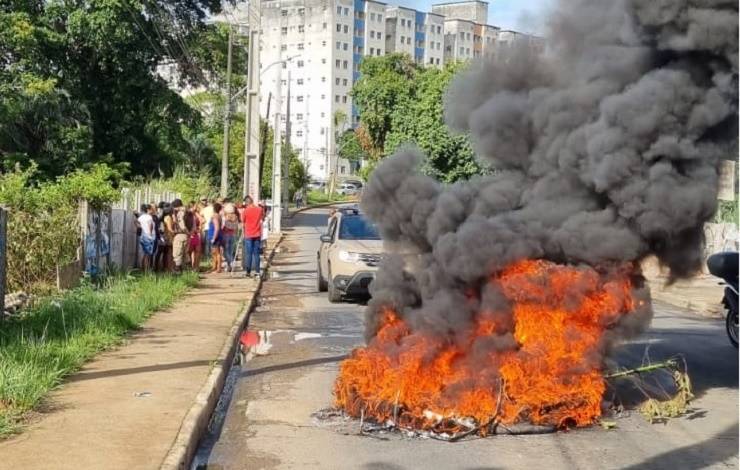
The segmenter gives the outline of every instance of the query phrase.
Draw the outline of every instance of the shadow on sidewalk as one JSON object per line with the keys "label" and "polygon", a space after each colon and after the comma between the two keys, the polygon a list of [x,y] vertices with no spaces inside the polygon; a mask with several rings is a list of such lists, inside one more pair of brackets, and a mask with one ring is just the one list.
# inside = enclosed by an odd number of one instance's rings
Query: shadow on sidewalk
{"label": "shadow on sidewalk", "polygon": [[214,361],[208,360],[197,360],[195,361],[188,361],[166,364],[160,364],[156,365],[122,369],[118,369],[96,372],[80,372],[70,377],[66,382],[76,382],[103,378],[112,377],[142,373],[196,367],[209,365]]}

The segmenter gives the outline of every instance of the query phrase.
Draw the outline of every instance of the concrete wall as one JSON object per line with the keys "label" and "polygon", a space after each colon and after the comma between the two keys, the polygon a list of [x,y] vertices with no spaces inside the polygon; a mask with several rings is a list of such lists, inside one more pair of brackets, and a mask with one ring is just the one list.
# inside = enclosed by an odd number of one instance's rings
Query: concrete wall
{"label": "concrete wall", "polygon": [[482,24],[488,24],[488,3],[483,1],[470,1],[467,2],[441,3],[432,5],[432,12],[446,17],[449,19],[460,19]]}

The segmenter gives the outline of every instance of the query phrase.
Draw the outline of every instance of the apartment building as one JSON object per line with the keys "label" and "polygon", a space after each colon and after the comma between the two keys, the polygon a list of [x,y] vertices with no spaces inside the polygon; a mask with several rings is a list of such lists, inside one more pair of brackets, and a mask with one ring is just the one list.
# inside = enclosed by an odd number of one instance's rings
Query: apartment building
{"label": "apartment building", "polygon": [[[423,12],[374,0],[261,0],[262,14],[260,111],[264,119],[269,105],[270,115],[274,117],[278,87],[282,87],[282,133],[286,127],[286,113],[290,111],[290,141],[314,179],[327,179],[334,170],[340,178],[349,175],[352,170],[348,161],[337,159],[336,137],[359,122],[350,94],[353,85],[360,77],[360,65],[364,57],[384,55],[390,53],[406,53],[419,65],[441,67],[448,61],[468,60],[496,54],[497,50],[508,49],[515,41],[527,40],[535,47],[542,47],[542,40],[487,24],[488,3],[479,0],[434,4],[431,12]],[[288,107],[288,88],[290,92],[290,102]],[[233,13],[241,11],[238,6]]]}

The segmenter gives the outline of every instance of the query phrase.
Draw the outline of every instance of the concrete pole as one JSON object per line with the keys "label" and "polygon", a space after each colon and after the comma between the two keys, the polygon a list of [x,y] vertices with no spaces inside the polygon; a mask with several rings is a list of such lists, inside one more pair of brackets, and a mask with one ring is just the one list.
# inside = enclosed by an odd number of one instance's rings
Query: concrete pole
{"label": "concrete pole", "polygon": [[282,150],[281,145],[281,126],[282,104],[282,68],[284,63],[279,65],[277,74],[275,118],[274,125],[272,181],[272,231],[275,233],[281,233],[281,215],[282,211],[281,202],[281,154]]}
{"label": "concrete pole", "polygon": [[281,185],[282,190],[281,195],[281,205],[284,216],[288,217],[289,191],[289,165],[291,146],[291,137],[292,133],[291,118],[291,105],[290,101],[291,97],[291,71],[288,69],[287,88],[286,119],[285,134],[286,132],[286,157],[282,159],[282,163],[283,167],[281,171],[282,178]]}
{"label": "concrete pole", "polygon": [[249,29],[247,84],[248,88],[247,97],[245,128],[245,146],[243,184],[242,192],[243,196],[250,195],[258,202],[261,198],[260,178],[261,172],[260,151],[260,127],[259,108],[260,76],[261,64],[260,59],[261,23],[261,0],[250,0],[248,5]]}
{"label": "concrete pole", "polygon": [[221,197],[226,197],[228,192],[228,169],[229,142],[230,124],[231,102],[231,82],[232,60],[232,52],[233,34],[231,25],[229,25],[228,45],[227,64],[226,89],[224,119],[224,125],[223,148],[222,156],[220,193]]}

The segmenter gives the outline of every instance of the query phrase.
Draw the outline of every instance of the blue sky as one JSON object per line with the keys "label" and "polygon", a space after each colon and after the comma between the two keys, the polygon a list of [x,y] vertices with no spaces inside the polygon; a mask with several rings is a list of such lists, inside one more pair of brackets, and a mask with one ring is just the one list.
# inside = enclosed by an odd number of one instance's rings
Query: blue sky
{"label": "blue sky", "polygon": [[[553,4],[555,0],[489,0],[489,24],[519,31],[539,34],[543,34],[542,17],[549,7]],[[420,11],[430,11],[432,4],[450,0],[385,0],[390,4],[396,4],[416,9]]]}

